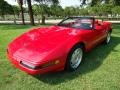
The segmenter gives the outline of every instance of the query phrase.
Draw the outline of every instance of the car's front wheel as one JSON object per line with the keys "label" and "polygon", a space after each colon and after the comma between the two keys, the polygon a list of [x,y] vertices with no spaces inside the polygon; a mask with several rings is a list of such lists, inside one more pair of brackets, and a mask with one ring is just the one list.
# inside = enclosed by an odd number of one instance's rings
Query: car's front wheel
{"label": "car's front wheel", "polygon": [[73,47],[68,56],[66,64],[66,68],[68,71],[72,71],[76,70],[79,66],[82,60],[83,56],[83,46],[81,45],[75,45],[77,46]]}

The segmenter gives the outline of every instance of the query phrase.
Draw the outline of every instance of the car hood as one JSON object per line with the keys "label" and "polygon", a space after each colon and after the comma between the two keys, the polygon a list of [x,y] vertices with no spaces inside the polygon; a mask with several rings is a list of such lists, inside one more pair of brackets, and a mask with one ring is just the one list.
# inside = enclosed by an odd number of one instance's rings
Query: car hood
{"label": "car hood", "polygon": [[77,35],[77,30],[69,28],[62,27],[56,26],[50,26],[52,27],[42,28],[38,28],[30,31],[22,35],[16,39],[11,43],[10,44],[8,48],[9,50],[9,54],[10,52],[13,56],[14,57],[18,60],[27,60],[27,61],[36,63],[45,60],[46,57],[51,54],[52,56],[52,53],[56,54],[55,50],[56,51],[58,52],[58,49],[64,45],[73,37]]}

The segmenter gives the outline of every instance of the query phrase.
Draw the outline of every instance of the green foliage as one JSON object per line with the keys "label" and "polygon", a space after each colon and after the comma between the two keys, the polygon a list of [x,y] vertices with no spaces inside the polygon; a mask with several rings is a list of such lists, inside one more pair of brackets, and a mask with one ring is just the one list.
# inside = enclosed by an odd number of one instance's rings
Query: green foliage
{"label": "green foliage", "polygon": [[[81,4],[84,5],[89,5],[93,7],[93,6],[103,4],[108,4],[115,5],[119,6],[120,4],[120,0],[80,0]],[[88,2],[89,2],[89,3],[88,4]]]}
{"label": "green foliage", "polygon": [[[49,10],[48,5],[50,5],[57,4],[55,5],[59,4],[59,1],[57,0],[33,0],[39,3],[39,14],[41,14],[42,20],[42,24],[45,24],[45,16],[46,12],[48,14],[50,14],[50,8]],[[35,10],[34,9],[34,11],[35,11]]]}
{"label": "green foliage", "polygon": [[33,0],[39,3],[39,5],[35,4],[34,6],[33,4],[33,9],[35,14],[42,14],[42,15],[46,14],[50,14],[50,7],[49,9],[48,5],[53,5],[57,7],[55,8],[57,8],[59,1],[57,0]]}
{"label": "green foliage", "polygon": [[[90,15],[101,16],[106,16],[111,15],[111,16],[115,15],[119,15],[120,13],[120,6],[114,6],[118,4],[115,4],[120,2],[117,0],[91,0],[91,2],[87,3],[89,1],[87,0],[80,0],[82,4],[86,4],[88,5],[85,7],[72,7],[74,6],[67,7],[64,9],[58,4],[59,2],[59,0],[33,0],[39,3],[32,6],[33,10],[35,16],[39,16],[40,18],[44,16],[62,17],[67,16],[73,16],[88,15],[86,16]],[[4,15],[10,14],[14,14],[19,16],[19,14],[21,11],[21,9],[17,6],[13,6],[9,5],[6,1],[2,0],[0,0],[0,14],[3,18]],[[23,8],[24,12],[27,13],[29,12],[28,8]],[[25,1],[27,0],[23,0]]]}
{"label": "green foliage", "polygon": [[2,17],[7,14],[12,14],[13,13],[13,9],[12,6],[5,1],[4,0],[0,0],[0,14]]}
{"label": "green foliage", "polygon": [[19,16],[20,12],[20,7],[15,5],[12,6],[14,13],[14,14]]}
{"label": "green foliage", "polygon": [[79,10],[79,15],[89,15],[88,11],[90,10],[87,8],[83,8]]}
{"label": "green foliage", "polygon": [[75,16],[84,15],[88,15],[88,8],[84,8],[76,7],[66,7],[64,10],[64,15],[67,16]]}
{"label": "green foliage", "polygon": [[[109,2],[108,3],[114,5],[114,6],[120,6],[120,0],[108,0]],[[107,1],[107,0],[106,0]]]}
{"label": "green foliage", "polygon": [[[106,16],[114,14],[120,14],[119,11],[120,10],[119,6],[115,6],[111,4],[106,4],[96,5],[92,7],[89,6],[85,8],[77,7],[72,7],[74,6],[68,7],[67,6],[64,10],[61,6],[54,4],[56,5],[52,5],[49,7],[45,5],[44,6],[44,7],[39,6],[41,7],[38,6],[40,5],[33,5],[33,9],[35,14],[41,14],[41,10],[45,11],[42,13],[47,14],[54,16],[73,16],[88,15],[103,16]],[[41,9],[42,8],[44,9]]]}
{"label": "green foliage", "polygon": [[63,16],[63,11],[64,11],[62,7],[60,5],[54,4],[50,6],[50,11],[51,15],[56,16]]}
{"label": "green foliage", "polygon": [[91,7],[89,7],[89,13],[93,15],[99,15],[99,16],[103,15],[107,15],[112,13],[111,9],[115,6],[108,4],[101,4],[103,5],[98,5]]}
{"label": "green foliage", "polygon": [[35,16],[37,16],[39,13],[39,5],[35,4],[33,6],[32,4],[32,9]]}
{"label": "green foliage", "polygon": [[48,5],[44,4],[41,5],[35,4],[31,7],[33,8],[34,15],[38,16],[37,15],[45,14],[49,14],[50,12],[50,7],[49,9]]}
{"label": "green foliage", "polygon": [[120,16],[120,6],[114,6],[116,7],[112,8],[112,13],[115,14],[119,14]]}
{"label": "green foliage", "polygon": [[99,11],[99,7],[97,6],[93,6],[95,7],[87,7],[89,8],[88,11],[89,9],[89,14],[94,15],[99,15],[100,14]]}
{"label": "green foliage", "polygon": [[75,7],[66,7],[64,10],[64,15],[67,16],[71,16],[75,15],[76,12],[74,11],[76,11]]}

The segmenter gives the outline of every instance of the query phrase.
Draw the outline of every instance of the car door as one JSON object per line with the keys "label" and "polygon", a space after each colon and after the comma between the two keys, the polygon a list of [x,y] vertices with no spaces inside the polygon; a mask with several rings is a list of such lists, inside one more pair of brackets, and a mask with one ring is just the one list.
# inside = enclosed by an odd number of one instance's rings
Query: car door
{"label": "car door", "polygon": [[105,31],[103,28],[103,26],[94,26],[97,28],[89,30],[84,30],[83,33],[84,31],[83,36],[83,37],[86,43],[87,50],[89,50],[96,46],[98,44],[102,41],[104,37]]}
{"label": "car door", "polygon": [[100,37],[99,32],[96,30],[92,30],[94,29],[90,30],[86,30],[82,32],[84,32],[82,36],[85,42],[87,51],[88,51],[94,47],[95,47]]}
{"label": "car door", "polygon": [[106,29],[104,25],[100,25],[98,24],[96,25],[95,26],[95,30],[94,30],[98,36],[97,40],[96,38],[96,43],[100,43],[101,42],[105,39],[106,35]]}

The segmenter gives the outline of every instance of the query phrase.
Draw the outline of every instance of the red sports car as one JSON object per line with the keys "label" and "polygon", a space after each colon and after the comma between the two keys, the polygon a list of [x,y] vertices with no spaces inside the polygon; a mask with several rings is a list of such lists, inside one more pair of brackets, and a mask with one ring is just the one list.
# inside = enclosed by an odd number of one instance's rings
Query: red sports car
{"label": "red sports car", "polygon": [[26,72],[30,74],[38,74],[55,71],[65,70],[72,71],[76,70],[79,66],[81,62],[83,55],[83,53],[88,51],[90,50],[98,44],[102,42],[105,42],[107,45],[110,41],[110,39],[112,30],[111,23],[107,22],[104,22],[97,20],[93,17],[68,17],[60,22],[58,25],[47,27],[38,28],[31,30],[28,32],[18,37],[9,44],[7,50],[7,55],[10,61],[17,67]]}

